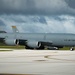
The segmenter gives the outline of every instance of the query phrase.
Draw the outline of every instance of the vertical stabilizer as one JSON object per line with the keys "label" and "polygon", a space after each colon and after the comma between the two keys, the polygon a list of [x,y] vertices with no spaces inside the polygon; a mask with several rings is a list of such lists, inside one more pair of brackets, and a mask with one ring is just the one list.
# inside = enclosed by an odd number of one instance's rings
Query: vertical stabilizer
{"label": "vertical stabilizer", "polygon": [[18,28],[17,30],[16,26],[12,26],[12,29],[14,33],[19,33]]}

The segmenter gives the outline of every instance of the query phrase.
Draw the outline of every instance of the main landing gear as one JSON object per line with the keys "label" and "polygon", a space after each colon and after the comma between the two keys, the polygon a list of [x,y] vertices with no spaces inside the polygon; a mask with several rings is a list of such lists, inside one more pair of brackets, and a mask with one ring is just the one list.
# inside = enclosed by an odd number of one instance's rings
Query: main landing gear
{"label": "main landing gear", "polygon": [[74,51],[74,47],[71,47],[70,51]]}

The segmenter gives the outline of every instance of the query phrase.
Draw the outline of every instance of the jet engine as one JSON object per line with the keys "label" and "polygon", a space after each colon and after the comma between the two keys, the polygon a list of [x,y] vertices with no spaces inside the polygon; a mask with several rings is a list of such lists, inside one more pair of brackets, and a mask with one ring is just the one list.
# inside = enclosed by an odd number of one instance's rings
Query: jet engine
{"label": "jet engine", "polygon": [[37,42],[39,41],[29,40],[31,41],[19,40],[15,39],[11,38],[13,39],[5,39],[5,43],[8,45],[14,45],[12,46],[19,45],[25,45],[31,48],[37,48],[41,47],[41,43]]}
{"label": "jet engine", "polygon": [[42,44],[37,41],[32,41],[34,40],[30,41],[27,41],[26,44],[28,47],[33,48],[39,48],[41,45]]}
{"label": "jet engine", "polygon": [[5,39],[5,43],[8,45],[14,45],[12,46],[17,45],[18,41],[15,39]]}

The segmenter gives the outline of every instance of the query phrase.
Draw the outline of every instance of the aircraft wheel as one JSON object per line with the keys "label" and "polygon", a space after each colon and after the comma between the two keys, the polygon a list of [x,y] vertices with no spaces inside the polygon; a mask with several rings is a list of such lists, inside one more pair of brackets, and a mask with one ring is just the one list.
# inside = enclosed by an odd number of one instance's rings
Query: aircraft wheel
{"label": "aircraft wheel", "polygon": [[40,50],[40,49],[44,50],[44,46],[42,46],[36,49]]}
{"label": "aircraft wheel", "polygon": [[33,48],[28,47],[30,46],[25,46],[25,49],[35,49]]}

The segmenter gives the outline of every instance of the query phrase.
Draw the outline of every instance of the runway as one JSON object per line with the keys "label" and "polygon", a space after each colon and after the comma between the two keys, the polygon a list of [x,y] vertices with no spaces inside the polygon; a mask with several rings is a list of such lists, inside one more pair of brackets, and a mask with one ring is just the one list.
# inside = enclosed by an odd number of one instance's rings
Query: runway
{"label": "runway", "polygon": [[[3,51],[5,52],[1,51],[0,54],[0,74],[19,74],[23,75],[21,74],[26,75],[75,75],[75,51],[69,51],[53,50],[27,50],[23,49],[21,50],[17,50],[13,49],[12,51]],[[0,50],[2,50],[1,48]]]}

